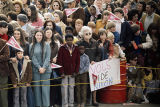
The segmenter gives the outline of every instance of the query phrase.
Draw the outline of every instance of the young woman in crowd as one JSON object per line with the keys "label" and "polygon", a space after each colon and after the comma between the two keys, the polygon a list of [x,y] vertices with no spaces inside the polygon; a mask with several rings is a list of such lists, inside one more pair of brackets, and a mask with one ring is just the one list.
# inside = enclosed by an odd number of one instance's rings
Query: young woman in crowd
{"label": "young woman in crowd", "polygon": [[46,4],[45,4],[44,0],[39,0],[36,2],[36,6],[37,8],[39,13],[43,16],[45,12],[46,13],[47,12],[46,8]]}
{"label": "young woman in crowd", "polygon": [[[33,42],[30,46],[30,58],[32,61],[33,80],[34,81],[39,81],[41,82],[34,82],[33,85],[50,85],[50,79],[49,81],[51,74],[50,59],[51,53],[51,49],[49,44],[45,42],[43,31],[39,30],[38,30],[34,32],[36,33],[35,34],[33,38]],[[50,105],[50,87],[48,86],[44,86],[40,87],[41,86],[37,87],[33,87],[34,93],[35,102],[35,106],[42,106],[49,107]],[[42,80],[47,80],[45,81],[41,81]]]}

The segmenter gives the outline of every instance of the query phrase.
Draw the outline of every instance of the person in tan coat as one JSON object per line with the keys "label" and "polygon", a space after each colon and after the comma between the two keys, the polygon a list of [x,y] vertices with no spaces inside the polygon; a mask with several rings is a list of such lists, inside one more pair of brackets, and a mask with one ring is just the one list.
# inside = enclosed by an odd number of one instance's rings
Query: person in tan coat
{"label": "person in tan coat", "polygon": [[14,88],[15,88],[13,92],[13,107],[27,107],[27,98],[26,100],[27,92],[27,87],[25,86],[30,86],[30,85],[32,78],[32,71],[31,60],[27,59],[23,56],[23,52],[18,50],[16,50],[16,57],[17,61],[12,61],[9,63],[10,73],[10,77]]}

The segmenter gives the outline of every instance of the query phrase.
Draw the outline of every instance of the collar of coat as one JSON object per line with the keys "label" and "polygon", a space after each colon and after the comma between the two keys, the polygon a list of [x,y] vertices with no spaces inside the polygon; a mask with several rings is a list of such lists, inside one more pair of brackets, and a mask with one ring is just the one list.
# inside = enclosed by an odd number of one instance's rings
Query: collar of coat
{"label": "collar of coat", "polygon": [[18,84],[22,78],[23,78],[26,71],[27,66],[28,62],[32,61],[30,60],[29,60],[25,58],[24,57],[23,63],[22,72],[21,77],[20,77],[18,69],[18,62],[17,61],[15,62],[11,62],[13,66],[13,68],[16,74],[18,80]]}

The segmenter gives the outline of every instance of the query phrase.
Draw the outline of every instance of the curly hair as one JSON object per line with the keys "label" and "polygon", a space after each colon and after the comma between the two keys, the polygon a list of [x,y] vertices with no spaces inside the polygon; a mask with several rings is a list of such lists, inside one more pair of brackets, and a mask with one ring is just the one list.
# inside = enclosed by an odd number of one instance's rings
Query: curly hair
{"label": "curly hair", "polygon": [[32,22],[36,22],[38,18],[38,13],[35,6],[34,5],[31,5],[27,7],[31,10],[31,16],[28,16],[29,20]]}
{"label": "curly hair", "polygon": [[133,18],[133,15],[134,17],[137,13],[138,15],[138,10],[134,9],[133,9],[129,11],[128,14],[128,20],[130,20],[130,22]]}
{"label": "curly hair", "polygon": [[46,8],[46,4],[44,0],[40,0],[36,1],[39,2],[42,6],[43,10],[44,9]]}

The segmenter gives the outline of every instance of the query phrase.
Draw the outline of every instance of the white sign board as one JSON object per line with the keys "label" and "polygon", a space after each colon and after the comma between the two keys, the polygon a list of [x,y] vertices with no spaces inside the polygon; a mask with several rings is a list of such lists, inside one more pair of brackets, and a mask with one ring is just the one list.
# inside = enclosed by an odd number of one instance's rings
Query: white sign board
{"label": "white sign board", "polygon": [[117,84],[121,83],[120,82],[120,60],[115,58],[111,59],[109,59],[99,62],[94,63],[96,64],[90,65],[89,69],[89,73],[90,83],[91,91],[93,91],[109,86]]}

